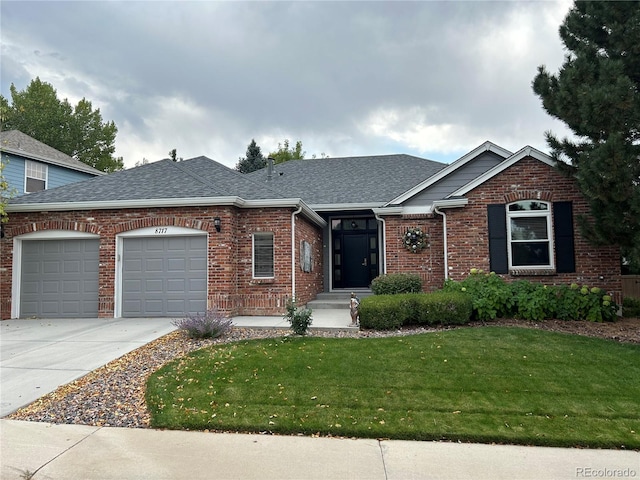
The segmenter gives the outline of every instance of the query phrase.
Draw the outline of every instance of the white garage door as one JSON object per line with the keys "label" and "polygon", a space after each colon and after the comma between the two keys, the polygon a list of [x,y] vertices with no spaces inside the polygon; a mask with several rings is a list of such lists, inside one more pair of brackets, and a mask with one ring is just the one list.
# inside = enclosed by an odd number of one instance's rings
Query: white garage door
{"label": "white garage door", "polygon": [[21,276],[20,289],[20,317],[58,318],[98,317],[98,286],[99,240],[73,239],[65,240],[26,240],[22,242]]}
{"label": "white garage door", "polygon": [[163,317],[170,316],[179,317],[191,313],[201,313],[206,310],[207,288],[207,236],[141,237],[125,238],[123,242],[122,285],[122,317]]}

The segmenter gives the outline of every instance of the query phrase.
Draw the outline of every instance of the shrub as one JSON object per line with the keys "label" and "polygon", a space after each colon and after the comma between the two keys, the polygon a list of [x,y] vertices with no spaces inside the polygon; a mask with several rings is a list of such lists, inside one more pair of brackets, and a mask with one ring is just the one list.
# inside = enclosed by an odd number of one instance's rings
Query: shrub
{"label": "shrub", "polygon": [[404,325],[419,324],[433,325],[438,324],[463,324],[469,322],[472,311],[472,302],[470,296],[457,292],[433,292],[390,295],[378,295],[364,298],[360,305],[360,324],[362,328],[382,330],[397,329]]}
{"label": "shrub", "polygon": [[498,317],[512,316],[515,300],[511,287],[499,276],[493,272],[489,273],[485,273],[481,270],[472,269],[471,273],[467,278],[460,282],[447,279],[444,284],[443,291],[450,292],[464,292],[471,296],[473,304],[473,317],[480,321],[492,320]]}
{"label": "shrub", "polygon": [[296,307],[295,300],[289,299],[286,306],[287,313],[283,316],[291,325],[291,327],[295,334],[300,335],[306,335],[308,329],[312,322],[312,310],[307,308],[300,309]]}
{"label": "shrub", "polygon": [[550,318],[556,318],[566,320],[586,320],[598,322],[615,320],[618,308],[609,295],[598,287],[581,286],[575,283],[570,286],[549,286],[522,280],[509,284],[493,273],[484,273],[480,270],[472,269],[470,275],[462,281],[454,281],[448,278],[442,290],[468,293],[472,297],[474,318],[483,321],[492,320],[498,317],[511,316],[532,321],[538,321]]}
{"label": "shrub", "polygon": [[623,299],[622,309],[624,317],[634,318],[640,318],[640,299],[628,297]]}
{"label": "shrub", "polygon": [[376,277],[372,282],[371,287],[372,292],[376,295],[390,295],[406,293],[418,293],[422,291],[422,280],[418,274],[396,273],[398,274],[387,274]]}
{"label": "shrub", "polygon": [[200,313],[187,315],[185,318],[175,320],[171,323],[177,327],[177,328],[186,332],[192,338],[216,338],[228,333],[232,327],[232,320],[226,317],[215,308],[211,308],[201,315]]}

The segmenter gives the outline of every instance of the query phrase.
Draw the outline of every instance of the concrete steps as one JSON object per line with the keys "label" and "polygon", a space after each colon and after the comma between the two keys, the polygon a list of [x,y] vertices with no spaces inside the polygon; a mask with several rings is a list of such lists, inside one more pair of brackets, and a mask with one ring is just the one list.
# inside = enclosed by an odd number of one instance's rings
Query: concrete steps
{"label": "concrete steps", "polygon": [[[320,309],[341,309],[348,310],[349,306],[350,296],[352,292],[350,289],[349,291],[325,292],[318,294],[316,299],[308,302],[307,307],[313,310]],[[371,290],[352,290],[361,300],[364,297],[372,295]]]}

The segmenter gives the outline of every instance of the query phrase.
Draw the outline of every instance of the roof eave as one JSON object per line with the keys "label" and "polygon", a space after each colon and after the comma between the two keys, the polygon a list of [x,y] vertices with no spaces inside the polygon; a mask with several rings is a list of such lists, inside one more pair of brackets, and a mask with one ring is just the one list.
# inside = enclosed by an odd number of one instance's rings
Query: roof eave
{"label": "roof eave", "polygon": [[232,206],[240,208],[295,208],[302,207],[302,211],[306,217],[321,227],[326,226],[326,221],[299,198],[272,199],[246,200],[237,196],[225,196],[221,197],[204,197],[174,198],[104,201],[68,202],[9,204],[6,208],[7,213],[20,213],[54,211],[87,210],[129,209],[138,208],[179,207],[192,206]]}
{"label": "roof eave", "polygon": [[96,176],[102,175],[106,175],[106,173],[98,170],[88,165],[85,167],[81,165],[71,165],[58,160],[53,159],[21,150],[12,148],[12,147],[3,146],[0,150],[2,152],[38,161],[44,162],[69,169],[86,173]]}

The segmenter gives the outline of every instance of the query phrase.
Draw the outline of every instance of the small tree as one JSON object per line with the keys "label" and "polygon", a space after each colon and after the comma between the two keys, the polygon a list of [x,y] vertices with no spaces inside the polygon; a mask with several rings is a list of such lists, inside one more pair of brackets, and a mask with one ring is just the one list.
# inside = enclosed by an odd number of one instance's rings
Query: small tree
{"label": "small tree", "polygon": [[249,173],[264,168],[266,165],[266,160],[262,154],[261,149],[256,143],[255,139],[252,139],[246,150],[246,157],[240,159],[235,169],[242,173]]}
{"label": "small tree", "polygon": [[294,147],[290,147],[289,139],[285,139],[283,143],[278,143],[278,150],[269,154],[269,157],[274,159],[274,163],[277,164],[283,163],[291,160],[295,160],[304,159],[306,153],[302,149],[302,141],[297,141]]}

